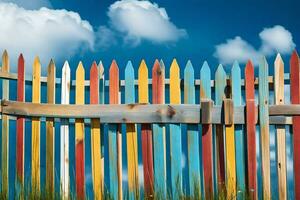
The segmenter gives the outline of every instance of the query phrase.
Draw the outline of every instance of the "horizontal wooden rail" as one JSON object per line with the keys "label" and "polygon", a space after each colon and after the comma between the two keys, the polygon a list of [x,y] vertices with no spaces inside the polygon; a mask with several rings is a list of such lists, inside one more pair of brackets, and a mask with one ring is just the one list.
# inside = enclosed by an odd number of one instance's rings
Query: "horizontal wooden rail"
{"label": "horizontal wooden rail", "polygon": [[[30,103],[2,100],[1,103],[1,113],[12,116],[37,117],[71,118],[69,119],[80,118],[100,118],[101,123],[188,123],[195,124],[202,123],[201,114],[201,108],[199,104],[195,105],[189,104],[174,105],[170,104],[133,104],[111,105],[63,105]],[[270,124],[291,124],[292,122],[290,116],[300,115],[300,105],[269,105]],[[210,116],[212,124],[224,124],[224,113],[221,106],[212,106]],[[245,124],[245,106],[234,107],[233,113],[234,117],[234,124]],[[206,118],[204,123],[208,123]],[[253,112],[257,113],[257,109]]]}
{"label": "horizontal wooden rail", "polygon": [[[12,73],[2,72],[0,69],[0,78],[3,79],[13,80],[17,80],[17,73]],[[287,72],[284,76],[284,78],[285,82],[289,83],[289,80],[290,78],[288,73]],[[274,81],[274,80],[273,76],[269,76],[268,80],[270,85],[273,85]],[[30,82],[32,81],[32,76],[25,75],[25,81]],[[47,77],[41,77],[41,82],[43,83],[47,83]],[[195,85],[198,86],[200,85],[200,79],[195,79]],[[56,84],[61,84],[61,78],[56,78]],[[125,80],[120,80],[120,86],[125,86]],[[89,86],[90,84],[89,80],[85,80],[85,86]],[[211,87],[214,87],[215,85],[215,81],[213,80],[211,80]],[[170,81],[169,79],[165,79],[165,84],[168,85],[169,85]],[[109,80],[105,80],[105,86],[109,86]],[[258,78],[255,78],[255,85],[258,85]],[[76,85],[74,80],[73,79],[71,85],[74,86]],[[135,80],[133,84],[138,85],[138,80]],[[152,83],[152,79],[149,79],[148,83],[151,85]],[[241,85],[244,86],[244,80],[242,80]],[[230,82],[230,78],[228,76],[227,81],[228,82]]]}

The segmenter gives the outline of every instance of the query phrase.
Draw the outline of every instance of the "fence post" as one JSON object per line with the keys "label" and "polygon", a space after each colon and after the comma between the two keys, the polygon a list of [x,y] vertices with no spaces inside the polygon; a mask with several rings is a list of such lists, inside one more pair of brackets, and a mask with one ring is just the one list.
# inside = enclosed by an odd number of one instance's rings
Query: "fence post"
{"label": "fence post", "polygon": [[[127,124],[126,127],[127,152],[128,174],[128,186],[129,198],[130,200],[139,199],[138,166],[138,151],[137,136],[136,125],[134,124]],[[134,69],[132,65],[131,61],[129,61],[126,66],[125,71],[125,102],[126,104],[130,104],[135,103],[135,96],[134,75]]]}
{"label": "fence post", "polygon": [[[150,124],[142,124],[141,126],[142,148],[143,168],[144,172],[144,182],[145,194],[145,198],[153,198],[154,196],[153,190],[154,188],[153,183],[154,185],[153,176],[153,156],[152,151],[153,153],[152,144],[152,132]],[[143,59],[139,67],[138,74],[138,85],[139,103],[149,103],[148,94],[148,69],[144,60]]]}
{"label": "fence post", "polygon": [[[40,122],[39,118],[32,118],[32,164],[31,169],[32,183],[32,187],[35,195],[39,196],[40,190]],[[40,95],[41,87],[40,79],[41,67],[40,62],[38,57],[36,57],[34,61],[33,68],[32,89],[32,103],[40,103],[40,99],[41,99]]]}
{"label": "fence post", "polygon": [[[84,119],[76,119],[75,122],[75,142],[76,148],[75,146],[76,173],[75,171],[76,179],[76,190],[77,198],[80,199],[84,199],[85,197],[85,181],[84,170],[85,166],[84,143],[84,136],[85,130],[84,123]],[[85,86],[84,88],[85,74],[84,68],[81,61],[79,64],[76,71],[76,95],[75,104],[80,105],[84,104],[85,102],[84,97],[85,99]]]}
{"label": "fence post", "polygon": [[[7,115],[2,115],[2,191],[4,195],[5,198],[8,198],[9,193],[8,189],[9,189],[9,138],[9,116]],[[2,72],[10,73],[9,72],[9,67],[10,69],[9,63],[9,59],[7,51],[5,50],[2,56]],[[2,98],[8,100],[9,100],[9,80],[2,80]]]}
{"label": "fence post", "polygon": [[[201,190],[200,167],[200,163],[199,140],[199,134],[198,125],[187,124],[187,138],[188,155],[189,177],[190,195],[195,198],[201,198]],[[195,99],[194,70],[192,65],[190,61],[189,60],[185,68],[184,75],[184,103],[187,104],[195,104]]]}
{"label": "fence post", "polygon": [[[101,162],[101,144],[100,119],[98,118],[93,118],[95,119],[91,119],[91,147],[92,171],[93,183],[94,199],[98,200],[102,199],[102,167],[103,167]],[[90,104],[99,104],[99,78],[97,65],[94,61],[90,70]]]}
{"label": "fence post", "polygon": [[[284,125],[278,125],[276,126],[277,148],[277,165],[278,177],[278,181],[279,199],[285,199],[287,198],[286,179],[286,145],[285,134],[286,134]],[[284,64],[280,54],[278,54],[275,61],[274,66],[275,67],[274,72],[274,89],[275,103],[276,105],[280,105],[284,104]]]}
{"label": "fence post", "polygon": [[[175,199],[180,199],[180,197],[182,193],[182,168],[181,164],[182,154],[181,146],[182,148],[181,135],[181,125],[179,124],[171,124],[169,125],[170,129],[170,149],[171,159],[170,157],[171,163],[170,165],[171,169],[171,176],[172,194],[172,198]],[[174,59],[171,65],[170,72],[170,103],[173,104],[180,104],[181,102],[180,76],[180,69],[176,60],[177,59]]]}
{"label": "fence post", "polygon": [[270,199],[271,197],[270,184],[270,150],[269,127],[269,110],[268,112],[269,100],[268,73],[268,64],[265,57],[264,56],[260,63],[259,68],[259,116],[261,141],[262,159],[262,166],[263,188],[263,195],[264,199]]}
{"label": "fence post", "polygon": [[[60,185],[62,199],[68,199],[69,195],[69,182],[70,184],[69,177],[69,120],[67,119],[61,119],[60,136],[61,141],[60,142],[60,179],[61,187]],[[70,90],[70,68],[68,62],[66,61],[63,66],[62,71],[61,92],[61,104],[69,104]]]}
{"label": "fence post", "polygon": [[[224,126],[222,125],[216,125],[215,129],[216,143],[216,150],[215,148],[216,153],[215,157],[216,157],[217,177],[218,183],[218,190],[216,193],[217,197],[220,193],[225,193],[225,169],[224,164],[225,166],[224,153]],[[221,106],[223,100],[225,96],[226,79],[226,75],[222,65],[219,65],[215,74],[215,104]]]}
{"label": "fence post", "polygon": [[[54,196],[54,166],[54,160],[55,152],[54,154],[55,142],[55,141],[54,118],[47,118],[46,121],[46,189],[52,199]],[[51,60],[48,67],[47,86],[47,100],[48,104],[55,104],[55,92],[56,70],[55,65],[52,59]]]}

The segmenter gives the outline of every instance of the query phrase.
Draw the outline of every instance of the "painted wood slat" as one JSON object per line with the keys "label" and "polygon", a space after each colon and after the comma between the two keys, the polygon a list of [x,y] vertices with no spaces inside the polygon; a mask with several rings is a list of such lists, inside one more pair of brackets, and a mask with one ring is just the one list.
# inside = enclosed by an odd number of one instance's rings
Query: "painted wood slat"
{"label": "painted wood slat", "polygon": [[[2,188],[3,194],[5,198],[8,198],[9,180],[8,176],[9,176],[9,125],[9,116],[7,115],[2,115],[2,153],[1,151],[2,157],[1,168],[2,174],[1,172],[2,184]],[[9,57],[7,51],[5,50],[2,56],[2,72],[10,73],[9,72],[10,67],[9,64]],[[8,100],[9,98],[9,80],[2,80],[2,98]]]}
{"label": "painted wood slat", "polygon": [[[46,189],[50,196],[53,197],[54,193],[54,180],[55,176],[54,171],[54,163],[55,157],[54,159],[55,153],[54,155],[55,141],[55,135],[54,118],[47,118],[46,121],[46,175],[47,173],[46,180]],[[48,69],[47,94],[47,103],[50,104],[55,104],[55,84],[56,68],[54,63],[52,59],[49,64]]]}
{"label": "painted wood slat", "polygon": [[[85,130],[84,123],[83,119],[76,119],[75,124],[75,164],[76,172],[75,170],[76,184],[76,194],[78,199],[84,199],[85,197],[85,177],[84,172],[85,164],[84,143],[84,136]],[[75,104],[80,105],[84,104],[85,102],[85,89],[84,85],[85,75],[85,71],[81,61],[79,64],[76,70],[76,90],[75,88],[76,95],[75,100]]]}
{"label": "painted wood slat", "polygon": [[[182,148],[181,133],[181,125],[179,124],[171,124],[169,125],[170,129],[170,146],[171,172],[172,198],[175,199],[180,199],[180,195],[182,194],[182,170],[181,161],[182,153],[181,146]],[[181,102],[180,76],[180,69],[176,60],[175,58],[172,62],[170,70],[170,103],[175,104],[180,104]]]}
{"label": "painted wood slat", "polygon": [[[16,123],[16,129],[17,133],[16,134],[16,163],[17,183],[19,188],[17,189],[22,189],[24,186],[24,138],[25,118],[23,117],[18,117]],[[17,94],[17,101],[24,102],[25,100],[25,72],[24,59],[22,53],[19,57],[18,62],[18,73]]]}
{"label": "painted wood slat", "polygon": [[[293,131],[293,135],[294,159],[294,179],[295,195],[295,199],[300,199],[300,189],[299,191],[300,185],[300,151],[296,149],[298,149],[300,145],[300,116],[296,116],[291,120],[293,120],[292,131]],[[294,51],[291,57],[290,62],[290,78],[291,104],[299,104],[300,102],[300,66],[299,57],[296,51]]]}
{"label": "painted wood slat", "polygon": [[259,68],[259,111],[260,133],[261,137],[262,163],[262,168],[263,190],[263,195],[264,199],[270,199],[271,197],[270,180],[270,149],[269,126],[269,112],[268,108],[269,102],[269,98],[268,75],[268,64],[265,58],[265,57],[260,61]]}
{"label": "painted wood slat", "polygon": [[[142,150],[143,167],[144,175],[144,180],[145,198],[153,198],[154,194],[154,184],[153,161],[152,132],[150,124],[141,124]],[[143,59],[139,67],[138,74],[138,87],[139,103],[149,103],[148,90],[148,69],[146,64],[144,60]]]}
{"label": "painted wood slat", "polygon": [[[277,165],[278,179],[278,183],[279,199],[287,199],[287,195],[286,174],[286,153],[285,126],[276,126],[277,148]],[[280,54],[278,54],[275,61],[274,66],[274,90],[275,104],[278,105],[283,105],[284,103],[284,64]]]}
{"label": "painted wood slat", "polygon": [[[60,187],[62,199],[68,199],[69,195],[69,185],[70,181],[69,174],[69,123],[68,119],[62,119],[60,129],[60,182]],[[62,75],[61,96],[61,104],[69,104],[70,92],[70,68],[68,62],[66,61],[63,66],[62,71]]]}
{"label": "painted wood slat", "polygon": [[[210,124],[202,124],[202,150],[204,178],[205,198],[211,200],[214,198],[213,191],[213,144],[212,129],[212,125]],[[201,100],[202,100],[206,99],[211,100],[211,87],[210,83],[211,81],[211,73],[210,68],[207,62],[205,61],[201,68],[200,75],[201,80],[200,87],[200,96]]]}
{"label": "painted wood slat", "polygon": [[[127,151],[127,152],[128,184],[129,199],[133,200],[134,199],[139,199],[139,184],[138,179],[139,181],[138,174],[138,153],[137,134],[136,125],[134,124],[128,124],[127,123],[126,128]],[[135,103],[135,96],[134,75],[134,69],[132,65],[131,61],[129,61],[125,69],[125,103],[129,104],[131,103]]]}
{"label": "painted wood slat", "polygon": [[[237,195],[237,199],[241,200],[245,198],[246,187],[245,178],[245,150],[246,150],[244,146],[245,142],[245,139],[243,131],[243,126],[241,125],[235,125],[235,131],[234,129],[235,139],[235,145],[236,167]],[[239,65],[238,62],[235,62],[231,70],[231,90],[233,103],[235,107],[237,106],[241,106],[242,104],[241,80],[241,70]]]}
{"label": "painted wood slat", "polygon": [[[215,129],[216,141],[216,153],[215,158],[217,159],[216,161],[217,175],[218,191],[216,191],[216,195],[220,194],[218,193],[223,193],[225,189],[225,174],[224,145],[224,126],[222,125],[216,125]],[[226,79],[226,75],[222,65],[219,65],[215,74],[215,105],[222,105],[223,100],[225,96]]]}
{"label": "painted wood slat", "polygon": [[[196,125],[187,125],[187,139],[188,145],[187,143],[188,153],[188,159],[189,181],[189,187],[190,185],[189,191],[191,196],[195,198],[200,198],[201,196],[200,167],[200,162],[199,158],[200,156],[199,147],[199,143],[198,126]],[[195,95],[194,74],[194,70],[192,65],[190,61],[188,61],[184,71],[184,103],[187,104],[195,104]]]}
{"label": "painted wood slat", "polygon": [[[109,190],[110,194],[112,194],[114,199],[121,199],[122,191],[120,176],[119,171],[118,160],[117,139],[118,129],[118,125],[116,124],[109,124],[108,136],[109,144],[108,146],[109,150],[109,169],[110,185]],[[119,70],[117,64],[114,59],[110,67],[109,74],[110,83],[109,90],[109,103],[112,104],[118,104],[119,102]]]}
{"label": "painted wood slat", "polygon": [[[153,139],[154,161],[154,183],[155,192],[162,196],[159,198],[166,198],[167,194],[166,183],[166,164],[165,157],[166,159],[165,144],[165,140],[164,125],[160,124],[153,124]],[[155,104],[163,104],[164,96],[163,92],[164,90],[164,79],[162,71],[161,73],[161,68],[158,60],[156,60],[153,67],[152,72],[153,83],[152,86],[152,103]]]}
{"label": "painted wood slat", "polygon": [[[92,119],[91,120],[91,148],[92,170],[93,188],[94,194],[94,198],[98,200],[102,199],[102,178],[103,180],[102,172],[103,164],[102,166],[101,155],[101,140],[100,123],[100,119],[98,118],[94,118]],[[99,102],[99,77],[98,70],[96,62],[93,62],[92,66],[90,70],[90,104],[98,104]]]}

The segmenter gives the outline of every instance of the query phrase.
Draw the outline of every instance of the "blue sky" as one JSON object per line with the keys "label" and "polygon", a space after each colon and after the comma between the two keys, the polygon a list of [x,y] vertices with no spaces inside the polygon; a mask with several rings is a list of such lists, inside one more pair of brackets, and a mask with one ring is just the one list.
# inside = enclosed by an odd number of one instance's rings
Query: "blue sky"
{"label": "blue sky", "polygon": [[[172,0],[140,1],[132,0],[112,1],[90,0],[81,1],[77,0],[11,0],[0,0],[0,51],[7,49],[11,58],[12,71],[16,72],[16,64],[18,53],[24,53],[28,74],[30,70],[34,56],[39,55],[41,59],[44,76],[46,72],[46,67],[52,57],[56,61],[58,78],[65,59],[69,61],[73,80],[78,62],[82,60],[86,70],[86,78],[88,78],[89,68],[94,60],[98,61],[102,60],[107,71],[112,59],[117,59],[122,77],[127,61],[131,59],[136,70],[142,58],[146,59],[149,68],[151,68],[156,58],[163,59],[168,69],[173,57],[177,59],[181,68],[181,74],[188,59],[192,61],[195,71],[196,78],[199,78],[199,72],[204,60],[208,60],[213,72],[219,63],[225,64],[227,72],[235,59],[243,65],[247,59],[252,59],[255,64],[261,55],[267,56],[272,74],[272,64],[277,52],[281,53],[286,64],[284,68],[288,71],[289,55],[300,41],[299,1],[233,1],[193,0],[187,1]],[[275,144],[274,132],[271,136],[271,150],[274,156]],[[276,171],[273,170],[272,178],[276,181]],[[287,133],[287,142],[291,143],[291,137]],[[26,97],[30,102],[30,88]],[[290,147],[288,147],[288,155],[291,156]],[[27,144],[30,144],[30,138],[27,138]],[[42,145],[45,140],[42,135]],[[276,164],[273,158],[274,169]],[[30,157],[25,158],[30,162]],[[91,186],[90,180],[87,186]],[[42,99],[47,99],[44,95]],[[29,166],[25,166],[28,171]]]}

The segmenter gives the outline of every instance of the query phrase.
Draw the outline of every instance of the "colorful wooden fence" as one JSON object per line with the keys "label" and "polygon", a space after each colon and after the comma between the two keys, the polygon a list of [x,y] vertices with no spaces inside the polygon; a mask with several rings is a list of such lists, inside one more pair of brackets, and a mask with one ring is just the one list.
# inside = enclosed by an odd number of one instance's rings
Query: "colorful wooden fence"
{"label": "colorful wooden fence", "polygon": [[[206,61],[200,69],[200,79],[195,78],[195,69],[189,60],[185,66],[183,80],[180,79],[180,68],[175,58],[171,64],[169,79],[164,76],[167,69],[162,61],[155,60],[152,70],[152,79],[149,79],[149,69],[143,59],[137,71],[129,60],[125,68],[125,80],[119,80],[120,71],[115,60],[109,68],[109,80],[104,81],[104,68],[102,63],[93,63],[90,69],[90,78],[85,77],[85,66],[80,62],[76,70],[76,79],[72,81],[70,66],[65,61],[61,73],[61,78],[56,77],[57,70],[52,59],[47,69],[47,77],[42,77],[39,58],[34,59],[32,77],[26,75],[24,56],[19,57],[17,74],[9,72],[10,66],[7,51],[3,53],[0,75],[2,82],[1,121],[2,126],[1,177],[2,193],[8,198],[9,178],[9,130],[16,130],[16,185],[18,194],[25,188],[24,165],[31,165],[31,186],[38,195],[41,191],[41,156],[46,156],[46,189],[52,196],[55,192],[55,124],[60,125],[60,192],[62,199],[69,199],[71,183],[75,185],[76,197],[83,200],[86,196],[85,157],[91,156],[92,183],[95,200],[110,195],[113,199],[164,198],[180,199],[185,196],[210,199],[224,195],[228,199],[258,199],[258,179],[262,180],[262,195],[264,199],[272,199],[271,185],[270,144],[270,125],[276,125],[278,194],[281,199],[288,199],[287,182],[286,131],[287,126],[292,125],[294,156],[294,187],[295,199],[300,199],[300,134],[300,63],[296,51],[292,54],[290,62],[290,74],[284,74],[284,62],[278,53],[274,65],[269,66],[266,59],[262,58],[257,69],[250,60],[243,70],[236,61],[227,75],[223,66],[219,65],[215,73],[215,80],[211,80],[211,69]],[[75,184],[70,181],[70,147],[69,140],[70,124],[75,124]],[[31,134],[31,163],[25,163],[25,137]],[[46,121],[46,155],[41,155],[41,124]],[[128,188],[123,187],[122,155],[127,155],[127,166]],[[13,80],[17,80],[17,98],[10,101],[9,84]],[[32,102],[25,102],[25,82],[32,84]],[[91,155],[86,155],[85,149],[86,141],[86,129],[90,129],[91,145]],[[259,170],[257,166],[256,146],[259,146],[262,162],[261,177],[257,177]],[[182,156],[183,152],[187,152],[188,177],[183,176]],[[47,103],[41,103],[41,86],[43,82],[47,84]],[[284,91],[286,85],[290,85],[291,104],[285,104],[285,99],[289,98]],[[126,124],[126,146],[122,147],[122,124]],[[104,131],[107,124],[108,149],[103,148]],[[28,120],[32,122],[31,133],[23,128]],[[75,88],[75,104],[70,104],[70,94]],[[143,174],[139,174],[139,154],[142,158]],[[274,90],[274,106],[269,103],[271,90]],[[16,128],[10,126],[10,120],[16,120]],[[274,76],[270,76],[269,67],[274,67]],[[109,176],[104,175],[104,167],[108,167]],[[105,104],[105,93],[109,98],[109,104]],[[56,96],[60,93],[60,103],[56,102]],[[124,95],[125,104],[121,104],[121,95]],[[259,144],[255,131],[259,131]],[[141,183],[139,177],[143,177],[143,187]],[[184,133],[188,140],[182,140]],[[259,76],[255,78],[255,69]],[[90,96],[84,95],[89,90]],[[103,164],[106,158],[108,165]]]}

